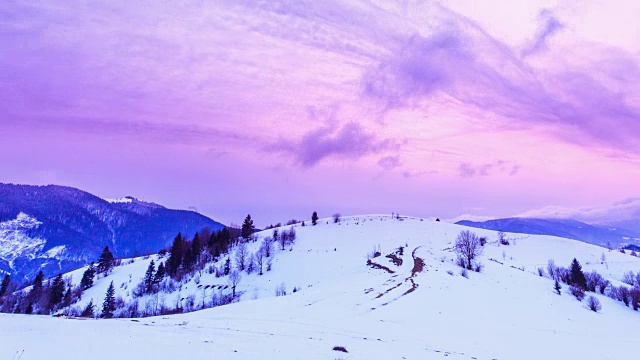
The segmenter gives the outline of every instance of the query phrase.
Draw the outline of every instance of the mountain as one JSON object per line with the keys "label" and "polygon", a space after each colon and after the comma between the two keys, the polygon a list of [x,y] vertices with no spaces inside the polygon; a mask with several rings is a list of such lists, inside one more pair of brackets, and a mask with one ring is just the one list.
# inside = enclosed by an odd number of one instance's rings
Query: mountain
{"label": "mountain", "polygon": [[[138,297],[132,295],[137,284],[141,282],[151,261],[166,261],[166,256],[155,255],[125,261],[105,277],[99,276],[75,306],[81,309],[91,301],[100,308],[109,285],[113,282],[116,296],[123,299],[122,311],[153,311],[160,308],[181,309],[193,312],[134,319],[82,320],[73,318],[0,313],[1,359],[9,359],[24,352],[29,358],[90,359],[96,360],[142,358],[162,359],[211,357],[227,359],[504,359],[534,360],[545,359],[624,359],[637,351],[637,335],[640,331],[640,314],[620,301],[599,293],[589,292],[584,300],[578,301],[563,282],[560,295],[554,291],[554,281],[545,269],[541,277],[537,270],[553,258],[557,266],[568,267],[573,258],[578,258],[585,272],[596,271],[617,287],[625,272],[639,269],[640,258],[574,240],[542,235],[529,235],[506,247],[489,241],[478,259],[484,266],[480,272],[462,272],[451,246],[462,229],[495,240],[496,232],[410,217],[395,219],[388,215],[346,216],[336,225],[329,219],[321,219],[316,226],[294,225],[297,235],[295,245],[274,249],[272,270],[263,273],[242,271],[237,300],[232,304],[201,310],[202,306],[230,294],[229,276],[210,273],[209,268],[220,269],[225,263],[227,255],[206,265],[205,270],[181,278],[160,293]],[[255,254],[265,239],[272,236],[273,230],[256,233],[256,241],[246,243],[249,253]],[[603,308],[597,312],[588,310],[587,303],[590,296],[599,300]],[[82,276],[83,268],[64,276],[77,286]],[[232,267],[236,267],[238,246],[229,251]],[[373,252],[381,252],[380,256],[367,260]],[[103,344],[117,344],[106,349]],[[291,226],[278,229],[280,233]]]}
{"label": "mountain", "polygon": [[464,220],[456,222],[456,224],[477,228],[508,232],[530,234],[549,235],[573,239],[596,245],[605,247],[609,246],[616,248],[631,244],[640,244],[640,231],[629,230],[620,228],[603,225],[590,225],[579,221],[567,219],[512,218],[511,218],[497,219],[479,222]]}
{"label": "mountain", "polygon": [[191,235],[205,227],[220,229],[223,225],[207,217],[192,211],[172,210],[159,205],[138,200],[132,197],[109,201],[75,188],[51,185],[39,186],[0,184],[0,272],[11,272],[13,279],[31,279],[40,268],[48,276],[83,266],[97,258],[104,247],[108,246],[116,257],[130,257],[135,254],[155,253],[168,245],[178,232]]}

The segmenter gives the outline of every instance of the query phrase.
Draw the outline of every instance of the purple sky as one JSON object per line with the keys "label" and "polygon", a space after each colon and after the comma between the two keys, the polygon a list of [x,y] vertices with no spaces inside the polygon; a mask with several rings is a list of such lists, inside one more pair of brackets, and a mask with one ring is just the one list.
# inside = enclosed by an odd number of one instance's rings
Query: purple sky
{"label": "purple sky", "polygon": [[128,1],[49,1],[9,1],[0,3],[0,182],[70,185],[109,198],[130,195],[176,208],[193,208],[220,221],[239,223],[249,211],[260,226],[293,218],[307,218],[314,209],[321,215],[400,212],[409,215],[449,218],[462,214],[501,216],[544,213],[545,209],[582,209],[610,204],[640,196],[640,5],[634,1],[482,1],[298,1]]}

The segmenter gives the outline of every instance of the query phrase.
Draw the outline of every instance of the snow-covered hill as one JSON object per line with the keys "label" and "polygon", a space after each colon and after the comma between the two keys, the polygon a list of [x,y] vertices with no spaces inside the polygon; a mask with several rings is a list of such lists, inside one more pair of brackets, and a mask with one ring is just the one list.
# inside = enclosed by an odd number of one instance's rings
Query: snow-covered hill
{"label": "snow-covered hill", "polygon": [[[625,271],[640,271],[639,258],[576,241],[548,236],[512,234],[510,246],[498,245],[495,231],[471,229],[489,240],[480,259],[485,267],[481,273],[469,272],[466,279],[456,264],[452,246],[463,226],[413,218],[394,219],[387,215],[345,217],[338,225],[325,218],[316,226],[296,226],[297,240],[294,246],[276,250],[272,270],[262,275],[244,273],[238,289],[242,294],[238,303],[190,313],[140,319],[86,320],[20,315],[0,315],[0,337],[7,346],[0,347],[0,358],[10,358],[17,353],[24,359],[48,357],[74,359],[148,358],[163,359],[181,358],[368,359],[376,358],[395,359],[568,359],[623,359],[636,352],[640,330],[640,314],[620,302],[598,294],[588,293],[599,299],[603,307],[600,312],[591,312],[563,287],[561,296],[554,293],[552,279],[539,276],[537,269],[553,258],[558,265],[567,266],[575,256],[587,271],[596,270],[618,286]],[[85,292],[78,306],[82,306],[92,300],[100,305],[110,281],[114,282],[117,295],[132,302],[132,290],[142,279],[150,261],[163,261],[157,255],[115,268],[111,275],[97,280],[94,286]],[[208,301],[215,292],[226,292],[227,279],[205,272],[191,279],[173,292],[160,296],[167,304],[184,303],[192,295],[196,304]],[[254,252],[264,238],[272,234],[270,230],[257,233],[258,241],[249,244],[249,251]],[[378,249],[383,254],[367,265],[367,256]],[[275,292],[283,283],[289,295],[276,297]],[[83,269],[70,273],[74,283],[79,283]],[[144,307],[157,299],[141,297],[138,306]],[[344,346],[348,353],[333,350],[334,346]],[[416,267],[418,257],[424,261],[424,269]],[[396,255],[394,262],[386,254]],[[293,287],[302,289],[292,294]]]}

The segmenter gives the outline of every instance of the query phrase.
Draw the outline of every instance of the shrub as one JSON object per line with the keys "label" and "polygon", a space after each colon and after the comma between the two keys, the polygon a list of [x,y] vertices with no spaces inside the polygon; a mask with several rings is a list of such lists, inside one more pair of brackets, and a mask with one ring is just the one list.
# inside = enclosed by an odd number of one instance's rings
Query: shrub
{"label": "shrub", "polygon": [[499,231],[497,235],[498,239],[498,242],[502,245],[509,245],[510,243],[508,238],[507,238],[505,233],[501,231]]}
{"label": "shrub", "polygon": [[333,349],[333,351],[338,351],[346,353],[348,353],[347,349],[345,347],[341,346],[334,346]]}
{"label": "shrub", "polygon": [[333,221],[335,223],[339,223],[341,218],[341,214],[340,213],[336,213],[332,215]]}
{"label": "shrub", "polygon": [[483,264],[478,262],[479,263],[476,263],[473,270],[478,273],[480,273],[484,267],[484,265]]}
{"label": "shrub", "polygon": [[468,279],[468,273],[466,268],[462,268],[461,273],[460,272],[461,276],[462,276]]}
{"label": "shrub", "polygon": [[570,291],[573,296],[576,297],[577,300],[582,301],[585,296],[585,293],[583,289],[579,286],[570,285]]}
{"label": "shrub", "polygon": [[538,275],[541,277],[545,276],[544,275],[544,269],[541,267],[539,267],[538,270]]}
{"label": "shrub", "polygon": [[600,311],[602,308],[602,307],[599,301],[596,297],[592,296],[589,296],[587,303],[588,308],[593,311],[596,312]]}
{"label": "shrub", "polygon": [[629,271],[623,275],[622,282],[623,282],[629,285],[634,285],[635,281],[636,283],[636,278],[635,274],[631,271]]}
{"label": "shrub", "polygon": [[286,296],[287,295],[286,290],[286,285],[284,282],[282,283],[276,287],[275,292],[276,297],[282,296]]}

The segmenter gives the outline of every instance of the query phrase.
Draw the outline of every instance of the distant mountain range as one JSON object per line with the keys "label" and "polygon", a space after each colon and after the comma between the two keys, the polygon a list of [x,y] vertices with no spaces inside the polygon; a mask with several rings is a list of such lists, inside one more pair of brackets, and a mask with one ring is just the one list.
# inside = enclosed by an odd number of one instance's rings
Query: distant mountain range
{"label": "distant mountain range", "polygon": [[220,223],[193,211],[171,210],[159,205],[138,200],[132,197],[115,200],[106,200],[74,188],[53,185],[39,186],[0,184],[0,273],[7,272],[18,281],[31,279],[41,268],[48,276],[74,269],[95,260],[106,245],[117,257],[130,257],[136,254],[155,253],[169,244],[178,232],[191,236],[206,226],[214,230],[225,227]]}
{"label": "distant mountain range", "polygon": [[579,221],[567,219],[548,219],[526,218],[506,218],[477,222],[465,220],[456,222],[456,224],[472,227],[507,232],[557,236],[560,237],[573,239],[596,245],[605,247],[610,246],[614,248],[640,244],[640,231],[602,225],[591,225]]}

